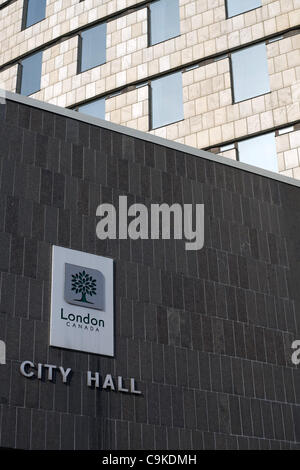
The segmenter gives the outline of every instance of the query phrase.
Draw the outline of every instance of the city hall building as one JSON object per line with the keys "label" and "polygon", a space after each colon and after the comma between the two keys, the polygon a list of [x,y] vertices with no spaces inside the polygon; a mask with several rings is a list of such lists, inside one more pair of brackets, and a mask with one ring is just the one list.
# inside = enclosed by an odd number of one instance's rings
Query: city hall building
{"label": "city hall building", "polygon": [[[299,181],[201,150],[13,93],[1,96],[0,111],[0,273],[0,449],[165,449],[297,449],[300,443],[300,367],[299,363],[300,261],[299,255],[300,203]],[[157,230],[146,223],[154,206],[175,207],[182,209],[184,233],[174,221],[174,236],[169,236],[167,223]],[[149,216],[134,220],[134,209]],[[194,233],[199,234],[196,245],[190,242]]]}

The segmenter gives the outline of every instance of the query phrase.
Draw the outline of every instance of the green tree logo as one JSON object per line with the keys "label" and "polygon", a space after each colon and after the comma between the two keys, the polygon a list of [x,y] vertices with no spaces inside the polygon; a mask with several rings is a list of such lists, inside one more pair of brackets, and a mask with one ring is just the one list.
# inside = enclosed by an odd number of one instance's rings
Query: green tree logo
{"label": "green tree logo", "polygon": [[75,301],[87,303],[92,304],[92,303],[87,300],[86,296],[91,296],[96,295],[96,280],[91,276],[84,270],[83,271],[76,274],[72,275],[72,291],[75,291],[77,295],[77,293],[81,293],[81,299],[74,299]]}

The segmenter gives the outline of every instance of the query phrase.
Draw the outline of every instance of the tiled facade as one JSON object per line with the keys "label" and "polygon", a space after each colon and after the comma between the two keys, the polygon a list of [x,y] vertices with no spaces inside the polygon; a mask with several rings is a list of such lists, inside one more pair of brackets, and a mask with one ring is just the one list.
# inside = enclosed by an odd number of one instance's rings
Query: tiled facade
{"label": "tiled facade", "polygon": [[[43,48],[43,58],[41,90],[33,94],[35,98],[65,107],[73,107],[99,97],[107,97],[105,119],[199,148],[211,149],[217,153],[224,144],[237,142],[241,139],[300,123],[300,33],[297,29],[300,23],[300,0],[262,0],[262,7],[231,18],[226,19],[225,0],[180,0],[180,35],[153,46],[148,47],[149,25],[149,2],[134,0],[81,1],[77,0],[47,0],[46,19],[22,31],[23,0],[17,0],[0,10],[0,84],[7,90],[16,91],[17,79],[17,68],[16,61],[37,48]],[[257,42],[266,42],[271,93],[233,104],[230,53],[241,47],[251,45]],[[151,79],[174,70],[181,70],[183,79],[184,120],[151,131],[149,91]],[[107,22],[106,48],[106,63],[78,74],[78,35],[83,27],[102,21]],[[294,147],[278,150],[278,171],[299,179],[299,162],[296,166]],[[281,137],[276,135],[277,148],[281,148]],[[113,96],[117,91],[121,91],[120,96]],[[231,152],[230,159],[236,156]]]}

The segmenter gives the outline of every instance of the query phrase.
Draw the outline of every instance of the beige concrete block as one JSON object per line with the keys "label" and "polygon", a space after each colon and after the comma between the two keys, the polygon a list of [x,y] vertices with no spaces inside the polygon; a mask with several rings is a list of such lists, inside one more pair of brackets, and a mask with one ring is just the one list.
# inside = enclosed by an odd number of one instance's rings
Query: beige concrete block
{"label": "beige concrete block", "polygon": [[167,134],[167,130],[166,127],[163,127],[158,129],[152,130],[151,134],[152,132],[153,134],[158,136],[159,137],[166,138]]}
{"label": "beige concrete block", "polygon": [[282,72],[274,74],[273,74],[269,77],[270,81],[270,88],[272,91],[280,89],[283,87],[283,79]]}
{"label": "beige concrete block", "polygon": [[268,112],[261,113],[260,118],[261,123],[261,127],[264,129],[268,129],[273,127],[274,126],[273,115],[272,111],[266,111]]}
{"label": "beige concrete block", "polygon": [[232,103],[232,93],[231,89],[227,89],[219,92],[220,104],[221,107],[225,106],[233,104]]}
{"label": "beige concrete block", "polygon": [[276,57],[274,57],[274,68],[276,73],[287,69],[288,68],[287,59],[287,55],[285,54],[283,54]]}
{"label": "beige concrete block", "polygon": [[137,91],[138,95],[138,101],[148,100],[149,90],[148,85],[147,85],[139,88],[138,89]]}
{"label": "beige concrete block", "polygon": [[245,119],[240,119],[234,122],[234,130],[235,138],[246,135],[247,133],[247,120]]}
{"label": "beige concrete block", "polygon": [[293,177],[293,170],[291,169],[283,171],[280,173],[285,176],[292,177]]}
{"label": "beige concrete block", "polygon": [[208,110],[214,110],[220,107],[220,104],[219,97],[218,93],[213,93],[215,94],[209,95],[207,100],[208,106]]}
{"label": "beige concrete block", "polygon": [[143,103],[141,102],[139,103],[134,103],[132,106],[132,118],[134,119],[138,119],[136,118],[142,117],[143,113]]}
{"label": "beige concrete block", "polygon": [[184,120],[177,123],[178,125],[178,133],[179,137],[182,137],[187,135],[191,133],[190,129],[189,120],[187,119]]}
{"label": "beige concrete block", "polygon": [[299,26],[300,22],[300,9],[298,9],[298,10],[290,12],[288,16],[289,16],[289,22],[291,27],[295,26]]}
{"label": "beige concrete block", "polygon": [[196,113],[195,108],[195,102],[191,101],[187,101],[189,102],[184,103],[184,118],[187,119],[193,116],[195,116]]}
{"label": "beige concrete block", "polygon": [[127,101],[127,97],[128,93],[122,93],[114,97],[116,105],[116,109],[120,109],[128,104]]}
{"label": "beige concrete block", "polygon": [[260,96],[252,99],[252,109],[255,114],[263,112],[265,109],[265,101],[264,96]]}
{"label": "beige concrete block", "polygon": [[179,137],[178,126],[176,122],[175,124],[168,126],[167,127],[167,139],[172,140],[174,140],[178,138]]}
{"label": "beige concrete block", "polygon": [[202,117],[203,116],[199,115],[190,118],[190,125],[191,133],[196,133],[202,130],[203,128],[202,121]]}
{"label": "beige concrete block", "polygon": [[295,179],[299,179],[300,181],[300,167],[296,168],[294,168],[293,171],[293,176]]}
{"label": "beige concrete block", "polygon": [[267,36],[272,34],[277,31],[276,24],[276,20],[275,18],[271,18],[271,19],[264,21],[264,27],[265,35]]}
{"label": "beige concrete block", "polygon": [[110,120],[115,123],[120,124],[122,122],[121,119],[121,110],[116,110],[110,113]]}
{"label": "beige concrete block", "polygon": [[289,28],[290,22],[289,23],[289,18],[288,14],[281,14],[280,16],[276,17],[276,27],[278,31],[281,31]]}
{"label": "beige concrete block", "polygon": [[209,130],[209,137],[210,145],[212,145],[220,143],[222,140],[222,130],[221,126],[217,126]]}
{"label": "beige concrete block", "polygon": [[233,140],[234,138],[234,124],[232,123],[229,123],[222,125],[222,140],[224,141]]}
{"label": "beige concrete block", "polygon": [[144,116],[138,119],[138,129],[145,132],[149,131],[149,120],[148,116]]}
{"label": "beige concrete block", "polygon": [[197,99],[200,95],[200,83],[195,83],[191,85],[190,85],[188,89],[189,91],[189,100],[193,100]]}
{"label": "beige concrete block", "polygon": [[259,116],[260,115],[254,115],[247,118],[247,124],[248,132],[249,134],[253,134],[260,131],[261,127]]}
{"label": "beige concrete block", "polygon": [[288,106],[284,115],[285,115],[285,122],[291,122],[296,121],[300,119],[300,106],[299,102],[297,102],[290,105]]}
{"label": "beige concrete block", "polygon": [[106,110],[106,114],[111,112],[115,110],[115,99],[113,98],[107,98],[105,101]]}
{"label": "beige concrete block", "polygon": [[294,150],[289,150],[284,153],[285,165],[286,169],[294,168],[295,167],[299,166],[298,154],[297,149],[292,149]]}
{"label": "beige concrete block", "polygon": [[193,135],[186,136],[184,139],[185,145],[187,145],[193,147],[197,147],[197,134],[191,134]]}
{"label": "beige concrete block", "polygon": [[292,68],[300,65],[300,50],[294,50],[287,53],[287,59],[288,67]]}
{"label": "beige concrete block", "polygon": [[276,136],[276,145],[277,151],[278,153],[282,153],[290,149],[290,145],[289,134],[282,134],[284,135]]}
{"label": "beige concrete block", "polygon": [[294,69],[290,69],[282,72],[283,79],[283,83],[285,87],[289,86],[294,84],[296,80],[295,70]]}
{"label": "beige concrete block", "polygon": [[212,111],[205,113],[202,116],[203,127],[204,129],[208,129],[214,126],[214,112]]}
{"label": "beige concrete block", "polygon": [[197,98],[195,102],[196,113],[197,115],[200,114],[207,112],[208,108],[207,103],[207,97],[200,97],[202,98]]}
{"label": "beige concrete block", "polygon": [[278,90],[278,102],[279,106],[287,105],[292,103],[292,95],[291,88],[283,88],[285,89]]}
{"label": "beige concrete block", "polygon": [[299,130],[292,132],[288,134],[290,142],[290,147],[293,148],[300,148],[300,130]]}
{"label": "beige concrete block", "polygon": [[240,118],[239,107],[235,105],[231,106],[227,106],[226,108],[227,120],[228,122],[233,121],[239,120]]}
{"label": "beige concrete block", "polygon": [[228,44],[229,48],[233,48],[238,46],[240,43],[240,38],[239,31],[234,31],[228,35]]}
{"label": "beige concrete block", "polygon": [[202,148],[208,147],[210,145],[209,136],[209,132],[208,130],[204,130],[197,133],[197,147],[201,149]]}
{"label": "beige concrete block", "polygon": [[277,153],[278,167],[278,171],[281,172],[285,170],[285,163],[283,153],[279,153],[278,155]]}
{"label": "beige concrete block", "polygon": [[278,108],[273,111],[274,122],[275,126],[278,125],[285,124],[283,123],[287,122],[287,116],[286,109],[282,107],[280,108]]}
{"label": "beige concrete block", "polygon": [[251,116],[252,114],[252,104],[251,100],[248,100],[238,103],[240,114],[240,116],[241,118]]}

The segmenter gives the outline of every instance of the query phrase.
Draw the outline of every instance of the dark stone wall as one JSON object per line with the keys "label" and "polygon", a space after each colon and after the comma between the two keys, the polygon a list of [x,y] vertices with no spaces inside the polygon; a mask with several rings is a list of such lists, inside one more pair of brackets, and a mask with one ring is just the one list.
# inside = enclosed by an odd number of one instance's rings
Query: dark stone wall
{"label": "dark stone wall", "polygon": [[[1,294],[0,303],[0,338],[7,343],[7,365],[0,367],[0,446],[36,449],[271,449],[300,448],[300,368],[291,363],[291,342],[300,338],[300,260],[299,256],[300,210],[299,188],[150,143],[9,101],[0,107],[1,158],[0,245]],[[50,256],[52,244],[112,257],[116,266],[116,357],[112,359],[49,347],[50,279]],[[129,202],[205,203],[205,248],[197,252],[186,252],[182,241],[99,241],[96,237],[96,207],[103,202],[117,203],[120,194],[129,195]],[[86,385],[87,369],[135,378],[144,395],[139,397],[88,389]],[[70,385],[25,379],[19,372],[20,363],[25,360],[73,367],[75,372]]]}

